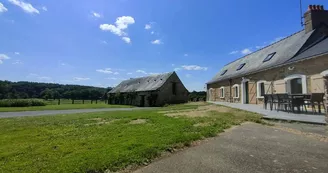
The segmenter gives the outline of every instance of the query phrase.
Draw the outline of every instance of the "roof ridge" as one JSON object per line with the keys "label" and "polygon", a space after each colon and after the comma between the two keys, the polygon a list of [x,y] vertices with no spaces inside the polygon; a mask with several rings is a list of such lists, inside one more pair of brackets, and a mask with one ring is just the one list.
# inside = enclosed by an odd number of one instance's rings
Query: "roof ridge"
{"label": "roof ridge", "polygon": [[124,80],[121,82],[125,81],[134,80],[150,77],[155,77],[161,75],[172,73],[173,75],[174,72],[175,71],[171,72],[167,72],[154,75],[149,75],[141,77],[126,79],[128,80]]}
{"label": "roof ridge", "polygon": [[224,67],[232,63],[237,61],[238,60],[242,59],[259,51],[271,46],[280,42],[287,39],[287,38],[291,38],[290,37],[295,35],[305,30],[306,29],[302,29],[302,30],[296,32],[282,39],[272,43],[268,45],[253,52],[249,54],[243,56],[225,65]]}

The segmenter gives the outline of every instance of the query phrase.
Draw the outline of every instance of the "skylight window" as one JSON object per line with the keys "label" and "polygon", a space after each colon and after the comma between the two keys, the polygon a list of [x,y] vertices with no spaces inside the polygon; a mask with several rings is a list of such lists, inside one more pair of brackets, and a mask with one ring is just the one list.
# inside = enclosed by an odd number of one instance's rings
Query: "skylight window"
{"label": "skylight window", "polygon": [[221,74],[221,76],[225,74],[228,70],[224,70]]}
{"label": "skylight window", "polygon": [[265,62],[270,61],[272,58],[276,53],[277,52],[275,52],[270,54],[262,61]]}
{"label": "skylight window", "polygon": [[238,71],[242,69],[245,65],[247,63],[244,63],[240,64],[240,65],[237,69],[236,71]]}

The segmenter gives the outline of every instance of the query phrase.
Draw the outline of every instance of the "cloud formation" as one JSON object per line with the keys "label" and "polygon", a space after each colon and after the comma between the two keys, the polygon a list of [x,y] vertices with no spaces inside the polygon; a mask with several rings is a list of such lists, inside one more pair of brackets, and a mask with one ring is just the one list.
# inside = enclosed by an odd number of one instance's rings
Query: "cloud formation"
{"label": "cloud formation", "polygon": [[32,4],[24,2],[25,1],[15,0],[7,0],[14,5],[15,5],[21,8],[24,12],[33,14],[34,13],[38,14],[40,13],[38,9],[37,11],[36,7],[35,9]]}

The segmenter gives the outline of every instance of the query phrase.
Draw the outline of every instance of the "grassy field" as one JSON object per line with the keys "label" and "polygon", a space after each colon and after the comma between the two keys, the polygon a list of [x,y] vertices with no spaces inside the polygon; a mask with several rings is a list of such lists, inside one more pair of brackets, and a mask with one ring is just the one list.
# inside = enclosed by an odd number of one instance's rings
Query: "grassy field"
{"label": "grassy field", "polygon": [[159,156],[164,151],[170,151],[174,148],[179,148],[190,145],[192,141],[214,136],[225,129],[246,121],[261,122],[260,116],[250,113],[219,106],[203,104],[204,105],[185,105],[171,106],[154,110],[106,112],[50,116],[13,118],[0,119],[0,172],[102,172],[106,170],[117,171],[125,168],[129,165],[138,165],[147,163],[152,159]]}
{"label": "grassy field", "polygon": [[90,100],[86,100],[84,105],[83,103],[82,105],[82,100],[77,100],[76,99],[75,104],[71,104],[71,100],[61,100],[61,104],[59,105],[56,103],[59,101],[55,100],[50,100],[46,101],[47,105],[45,106],[22,107],[0,107],[0,112],[11,112],[26,111],[45,110],[59,110],[78,109],[87,109],[106,108],[118,108],[131,107],[133,106],[125,105],[110,105],[106,104],[102,101],[98,101],[97,105],[94,100],[93,104],[92,105]]}

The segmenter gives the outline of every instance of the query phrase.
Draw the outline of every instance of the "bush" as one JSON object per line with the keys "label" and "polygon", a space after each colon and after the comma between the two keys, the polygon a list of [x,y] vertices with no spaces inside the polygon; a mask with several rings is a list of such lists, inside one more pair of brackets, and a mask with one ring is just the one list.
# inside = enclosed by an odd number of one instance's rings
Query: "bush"
{"label": "bush", "polygon": [[39,99],[3,99],[5,100],[0,100],[0,107],[21,107],[38,106],[45,106],[46,104],[43,100]]}

